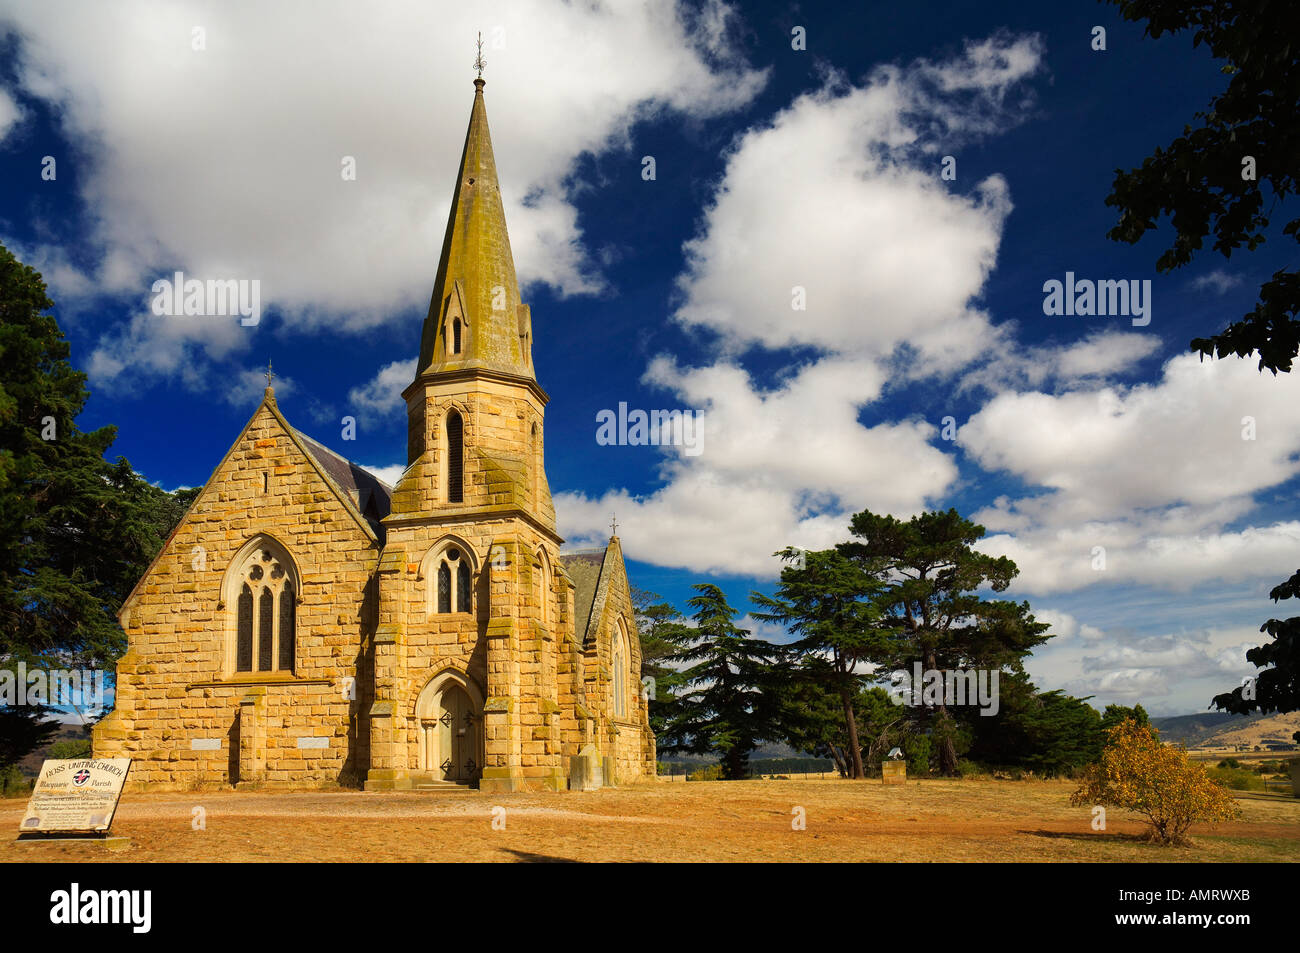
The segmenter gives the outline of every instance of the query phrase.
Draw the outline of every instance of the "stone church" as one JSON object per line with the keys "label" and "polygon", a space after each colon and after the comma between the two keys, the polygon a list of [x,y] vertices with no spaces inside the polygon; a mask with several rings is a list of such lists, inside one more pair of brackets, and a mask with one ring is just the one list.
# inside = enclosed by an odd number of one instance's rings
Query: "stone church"
{"label": "stone church", "polygon": [[479,77],[414,379],[403,393],[408,412],[408,466],[394,488],[289,425],[269,383],[263,401],[119,612],[130,647],[118,663],[115,708],[94,730],[94,756],[132,758],[131,786],[163,789],[208,784],[287,786],[338,783],[376,790],[467,784],[494,791],[584,788],[654,776],[656,752],[639,675],[641,652],[620,543],[615,534],[604,549],[563,555],[544,465],[544,412],[548,399],[532,366],[532,315],[520,299]]}

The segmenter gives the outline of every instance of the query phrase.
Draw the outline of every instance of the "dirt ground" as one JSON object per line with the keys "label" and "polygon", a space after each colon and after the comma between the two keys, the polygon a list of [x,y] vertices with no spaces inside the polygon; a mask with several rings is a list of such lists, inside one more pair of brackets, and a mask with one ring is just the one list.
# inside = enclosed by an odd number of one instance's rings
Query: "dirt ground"
{"label": "dirt ground", "polygon": [[[642,784],[590,793],[487,795],[476,791],[375,793],[348,791],[212,792],[123,796],[113,832],[130,838],[130,848],[112,853],[99,844],[15,842],[25,800],[0,800],[0,830],[13,832],[0,840],[0,862],[294,861],[969,861],[1300,861],[1300,798],[1241,798],[1242,819],[1213,828],[1193,827],[1193,847],[1163,850],[1141,841],[1142,823],[1120,811],[1110,811],[1105,832],[1093,832],[1091,810],[1068,806],[1069,782],[1023,781],[913,781],[903,787],[835,779]],[[801,813],[807,827],[794,830]]]}

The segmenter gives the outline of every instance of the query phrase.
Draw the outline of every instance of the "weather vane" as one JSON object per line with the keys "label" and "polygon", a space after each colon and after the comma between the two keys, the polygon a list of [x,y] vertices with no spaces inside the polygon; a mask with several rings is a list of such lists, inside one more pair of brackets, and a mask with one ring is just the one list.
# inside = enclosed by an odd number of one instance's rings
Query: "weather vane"
{"label": "weather vane", "polygon": [[617,527],[616,514],[612,514],[611,525],[611,536],[617,536]]}
{"label": "weather vane", "polygon": [[478,33],[477,48],[477,56],[473,66],[477,71],[480,80],[487,61],[483,60],[482,53],[483,45],[480,32]]}

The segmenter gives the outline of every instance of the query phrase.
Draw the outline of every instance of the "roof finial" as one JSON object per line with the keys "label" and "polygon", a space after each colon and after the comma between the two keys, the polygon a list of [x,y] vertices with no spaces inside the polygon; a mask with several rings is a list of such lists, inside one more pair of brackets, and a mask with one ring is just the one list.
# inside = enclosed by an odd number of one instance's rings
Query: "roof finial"
{"label": "roof finial", "polygon": [[478,74],[476,84],[482,81],[482,72],[486,65],[486,61],[483,59],[482,54],[483,45],[480,31],[478,34],[477,47],[477,56],[473,66],[476,70]]}
{"label": "roof finial", "polygon": [[264,399],[274,403],[275,397],[272,385],[273,376],[272,365],[269,358],[266,373],[266,377],[267,385],[264,392]]}
{"label": "roof finial", "polygon": [[272,367],[272,363],[270,359],[268,359],[268,365],[266,373],[267,381],[267,386],[269,389],[272,385],[273,374]]}
{"label": "roof finial", "polygon": [[617,535],[617,525],[616,514],[612,514],[611,525],[611,538],[616,537]]}

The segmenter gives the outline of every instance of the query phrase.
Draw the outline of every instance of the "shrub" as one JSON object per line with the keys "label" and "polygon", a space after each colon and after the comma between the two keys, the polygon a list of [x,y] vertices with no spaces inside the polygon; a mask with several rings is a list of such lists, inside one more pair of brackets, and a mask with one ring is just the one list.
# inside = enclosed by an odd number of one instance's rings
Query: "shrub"
{"label": "shrub", "polygon": [[91,757],[92,749],[91,739],[86,738],[80,739],[67,739],[56,742],[50,746],[45,754],[46,758],[56,760],[68,760],[83,759]]}
{"label": "shrub", "polygon": [[929,775],[932,747],[930,737],[919,734],[910,734],[903,739],[902,747],[907,764],[907,769],[909,776]]}
{"label": "shrub", "polygon": [[693,781],[713,781],[722,779],[722,765],[714,763],[691,772],[688,776],[688,780]]}
{"label": "shrub", "polygon": [[1204,767],[1190,760],[1185,750],[1161,743],[1154,728],[1130,719],[1109,730],[1107,743],[1100,761],[1088,768],[1081,785],[1071,796],[1071,803],[1077,805],[1103,805],[1125,808],[1147,818],[1149,839],[1163,846],[1184,844],[1189,826],[1196,822],[1212,823],[1237,817],[1241,812],[1225,787],[1208,775]]}
{"label": "shrub", "polygon": [[1265,790],[1265,785],[1260,775],[1246,768],[1233,768],[1217,767],[1207,772],[1208,776],[1234,790]]}
{"label": "shrub", "polygon": [[0,766],[0,797],[9,797],[27,795],[30,791],[33,785],[22,773],[16,765]]}

